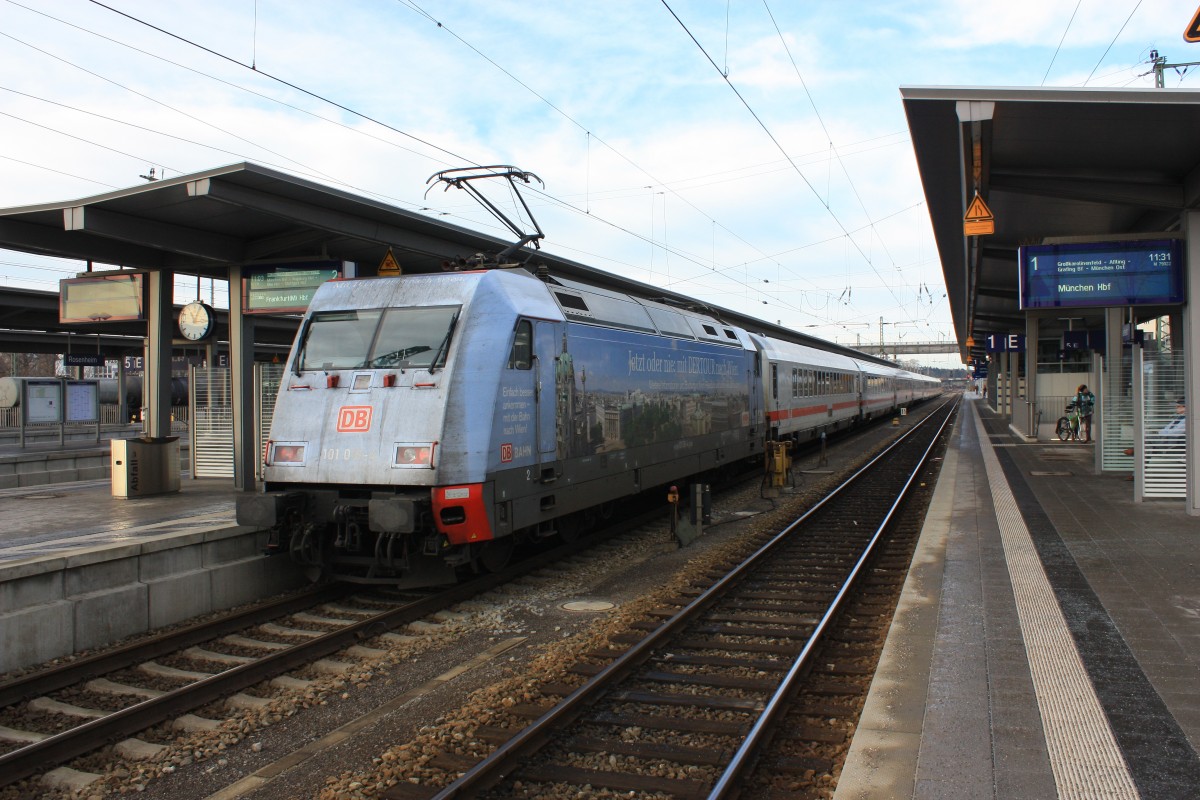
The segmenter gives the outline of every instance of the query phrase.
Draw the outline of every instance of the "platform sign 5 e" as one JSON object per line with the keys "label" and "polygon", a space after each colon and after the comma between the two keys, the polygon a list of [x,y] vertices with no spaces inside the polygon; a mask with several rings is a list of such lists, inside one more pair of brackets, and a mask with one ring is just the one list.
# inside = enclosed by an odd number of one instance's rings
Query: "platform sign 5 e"
{"label": "platform sign 5 e", "polygon": [[1146,240],[1142,241],[1100,242],[1026,246],[1019,250],[1020,302],[1022,309],[1181,304],[1185,299],[1182,243],[1178,240]]}

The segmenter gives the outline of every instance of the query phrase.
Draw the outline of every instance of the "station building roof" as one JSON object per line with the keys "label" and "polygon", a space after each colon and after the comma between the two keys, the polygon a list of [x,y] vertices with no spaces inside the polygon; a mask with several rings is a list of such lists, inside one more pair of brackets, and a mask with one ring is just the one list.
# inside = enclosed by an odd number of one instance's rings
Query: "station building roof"
{"label": "station building roof", "polygon": [[[1174,89],[1066,89],[947,87],[901,87],[901,93],[942,266],[958,342],[964,358],[983,355],[982,333],[1024,332],[1024,315],[1019,306],[1017,247],[1070,240],[1107,240],[1129,238],[1165,238],[1180,234],[1183,213],[1200,207],[1200,91]],[[993,235],[964,237],[963,220],[976,188],[995,217]],[[1099,327],[1099,312],[1072,311],[1077,327]],[[966,339],[973,335],[974,347],[967,348]]]}

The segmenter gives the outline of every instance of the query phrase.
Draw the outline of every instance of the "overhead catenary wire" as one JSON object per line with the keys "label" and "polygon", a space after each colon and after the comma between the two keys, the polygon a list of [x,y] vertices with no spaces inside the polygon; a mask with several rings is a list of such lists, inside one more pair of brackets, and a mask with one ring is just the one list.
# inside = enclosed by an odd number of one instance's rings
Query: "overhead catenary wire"
{"label": "overhead catenary wire", "polygon": [[[345,105],[316,93],[222,53],[112,7],[98,0],[88,0],[93,4],[189,45],[276,82],[371,122],[434,148],[472,166],[481,166],[478,162],[447,150],[370,116],[357,111]],[[587,129],[518,79],[509,72],[465,41],[460,39],[466,45],[523,86],[585,131]],[[407,0],[398,0],[408,7],[416,11],[437,24],[439,28],[459,38],[443,25],[435,20],[416,4]],[[722,225],[722,228],[748,246],[753,247],[753,245]],[[628,163],[653,178],[648,172],[627,159]],[[682,200],[700,213],[705,213],[681,196]],[[598,137],[594,137],[600,143],[612,149],[608,144]],[[627,232],[628,230],[620,226],[613,226]],[[710,215],[704,214],[705,218],[712,219]],[[619,151],[612,150],[619,155]]]}
{"label": "overhead catenary wire", "polygon": [[[697,260],[697,264],[702,264],[711,271],[714,271],[717,266],[717,260],[715,257],[706,254],[702,260]],[[236,59],[228,59],[231,61],[246,69],[251,70],[260,75],[265,75],[263,71],[256,68],[256,64],[253,60],[249,65],[242,63]],[[307,94],[323,101],[330,102],[335,106],[344,110],[348,110],[351,113],[357,113],[345,106],[328,100],[320,95],[313,92],[304,92]],[[664,248],[664,252],[668,252],[672,255],[678,255],[681,251],[676,248],[667,248],[665,243],[654,242],[651,240],[645,240],[650,241],[656,246]],[[714,227],[719,226],[724,230],[732,234],[734,234],[726,226],[722,225],[710,215],[705,214],[704,216],[708,219]],[[804,281],[808,280],[805,276],[795,273],[793,269],[781,264],[779,266],[791,274],[796,274],[798,279]],[[634,233],[626,227],[606,222],[605,224],[611,224],[615,229],[620,230],[626,233]],[[595,218],[594,213],[594,209],[585,208],[575,213],[580,213],[587,215],[590,210],[592,213],[592,218]],[[305,91],[287,81],[279,80],[283,85],[287,85],[300,91]],[[319,117],[319,115],[312,115],[334,124],[341,124],[333,120],[329,120],[323,117]],[[372,122],[379,123],[379,121],[364,115],[358,115]],[[450,157],[453,157],[460,161],[469,161],[469,159],[464,159],[460,156],[453,155]],[[764,253],[763,258],[759,261],[773,258],[776,256],[771,256]],[[786,158],[786,152],[785,157],[794,170],[794,160]],[[401,147],[403,146],[395,142],[387,142],[387,143],[397,147]],[[112,9],[107,6],[103,3],[98,3],[94,3],[101,7]],[[347,185],[343,181],[339,181],[333,178],[329,178],[340,184]],[[692,207],[703,214],[704,212],[702,211],[693,204]],[[265,76],[277,81],[275,76],[271,75],[267,75]],[[424,157],[431,157],[428,153],[419,153]],[[349,130],[353,130],[360,133],[360,129],[346,128]],[[158,159],[145,159],[143,160],[157,162]],[[176,37],[176,39],[182,41],[187,41],[182,37]],[[298,109],[307,114],[311,114],[313,112],[309,112],[302,109]],[[257,144],[251,141],[245,140],[250,144],[257,146]],[[398,130],[386,125],[384,126],[392,130]],[[688,258],[689,261],[693,259],[686,255],[682,257]],[[752,286],[751,289],[757,292],[757,288]],[[740,239],[748,245],[750,244],[743,239]],[[242,91],[252,91],[243,88]],[[216,80],[221,80],[218,78],[213,78]],[[800,249],[802,248],[794,248],[794,250]],[[823,319],[819,317],[814,317],[818,319]],[[415,152],[417,151],[410,150],[410,152]],[[208,48],[200,48],[203,49],[208,50]],[[270,99],[274,101],[274,98],[268,98]],[[266,95],[258,95],[262,96],[266,97]],[[644,239],[646,237],[638,237]],[[812,245],[804,245],[806,247]],[[857,244],[852,242],[857,247]],[[867,260],[870,263],[869,257]],[[890,286],[888,291],[891,291]],[[848,231],[846,235],[850,234]],[[714,254],[715,252],[715,245],[714,247]],[[193,44],[190,41],[189,44]],[[380,141],[386,141],[385,139]],[[407,149],[406,147],[401,149]],[[298,164],[300,162],[294,162]],[[347,127],[343,125],[342,127]],[[584,128],[585,132],[586,128]],[[873,264],[872,267],[874,269]]]}
{"label": "overhead catenary wire", "polygon": [[[808,100],[829,144],[831,152],[837,160],[848,183],[864,214],[868,220],[872,219],[870,214],[837,148],[812,95],[787,42],[782,30],[778,24],[767,0],[763,0],[763,4],[780,40],[782,46],[786,52]],[[879,237],[873,221],[870,226],[884,250],[893,267],[899,270],[883,238]]]}
{"label": "overhead catenary wire", "polygon": [[[727,75],[722,74],[723,80],[762,129],[770,140],[792,165],[794,170],[821,205],[851,242],[862,258],[875,269],[877,275],[886,287],[887,282],[874,266],[872,261],[853,238],[841,220],[808,179],[796,165],[773,133],[741,93],[733,84]],[[718,73],[722,73],[720,69],[687,26],[671,7],[667,0],[659,0]]]}
{"label": "overhead catenary wire", "polygon": [[1125,29],[1129,22],[1140,7],[1143,0],[1138,0],[1131,12],[1113,38],[1088,77],[1083,84],[1085,87],[1109,53],[1116,42]]}
{"label": "overhead catenary wire", "polygon": [[1053,65],[1060,51],[1077,13],[1082,3],[1082,0],[1077,0],[1077,4],[1071,16],[1048,65],[1044,76],[1040,85],[1044,86]]}

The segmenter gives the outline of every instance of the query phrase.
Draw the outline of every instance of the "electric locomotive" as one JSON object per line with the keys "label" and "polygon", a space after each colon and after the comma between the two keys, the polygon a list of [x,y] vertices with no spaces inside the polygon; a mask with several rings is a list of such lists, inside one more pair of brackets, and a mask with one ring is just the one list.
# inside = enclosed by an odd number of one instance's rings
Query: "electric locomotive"
{"label": "electric locomotive", "polygon": [[761,454],[765,435],[760,354],[746,333],[711,316],[562,279],[536,277],[522,268],[496,269],[327,282],[318,289],[301,324],[280,385],[265,455],[263,492],[238,498],[237,522],[271,529],[271,546],[310,566],[316,575],[352,582],[414,586],[453,582],[458,568],[500,568],[518,540],[575,535],[618,499]]}

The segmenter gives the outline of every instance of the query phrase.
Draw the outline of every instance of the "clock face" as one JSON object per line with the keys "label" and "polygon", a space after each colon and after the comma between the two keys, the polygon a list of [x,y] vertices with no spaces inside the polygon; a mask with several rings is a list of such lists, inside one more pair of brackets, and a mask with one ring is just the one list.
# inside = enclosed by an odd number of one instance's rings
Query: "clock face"
{"label": "clock face", "polygon": [[212,333],[214,322],[214,315],[212,309],[203,303],[196,301],[187,304],[181,309],[178,326],[181,334],[184,338],[194,341],[202,340]]}

